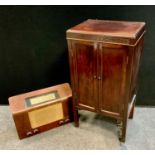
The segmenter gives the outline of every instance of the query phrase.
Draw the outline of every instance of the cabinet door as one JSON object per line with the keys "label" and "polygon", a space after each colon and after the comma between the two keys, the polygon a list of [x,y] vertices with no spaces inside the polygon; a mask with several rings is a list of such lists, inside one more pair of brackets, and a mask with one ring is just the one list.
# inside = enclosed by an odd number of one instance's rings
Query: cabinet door
{"label": "cabinet door", "polygon": [[97,69],[96,71],[97,64],[96,63],[97,45],[98,47],[97,43],[90,42],[86,41],[72,41],[72,46],[74,63],[75,67],[74,66],[75,72],[75,77],[74,81],[75,89],[73,93],[74,94],[76,94],[76,99],[77,99],[76,103],[79,108],[86,109],[93,111],[95,111],[98,103],[97,102],[97,95],[96,73]]}
{"label": "cabinet door", "polygon": [[100,69],[99,75],[101,78],[101,80],[99,80],[99,105],[101,112],[109,116],[120,117],[121,111],[123,107],[123,102],[125,94],[126,83],[126,79],[127,67],[128,60],[127,51],[126,53],[127,48],[125,46],[117,45],[112,45],[100,43],[99,54],[99,71]]}

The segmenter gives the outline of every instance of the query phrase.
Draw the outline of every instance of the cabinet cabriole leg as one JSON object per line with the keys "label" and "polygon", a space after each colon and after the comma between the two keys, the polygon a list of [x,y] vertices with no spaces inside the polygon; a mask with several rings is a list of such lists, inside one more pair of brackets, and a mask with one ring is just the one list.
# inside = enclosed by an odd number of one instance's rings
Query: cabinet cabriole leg
{"label": "cabinet cabriole leg", "polygon": [[120,140],[121,142],[125,142],[126,137],[127,123],[127,117],[124,121],[123,119],[122,130],[122,136]]}
{"label": "cabinet cabriole leg", "polygon": [[120,142],[125,142],[126,134],[126,124],[127,126],[126,120],[124,121],[119,121],[117,122],[118,128],[118,135]]}

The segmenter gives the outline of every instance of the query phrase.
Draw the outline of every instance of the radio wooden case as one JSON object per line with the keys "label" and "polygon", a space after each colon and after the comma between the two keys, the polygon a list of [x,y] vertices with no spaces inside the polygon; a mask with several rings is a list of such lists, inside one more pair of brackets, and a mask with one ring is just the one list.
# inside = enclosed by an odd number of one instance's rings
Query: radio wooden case
{"label": "radio wooden case", "polygon": [[71,102],[72,93],[69,84],[65,83],[66,84],[63,84],[34,91],[27,93],[14,96],[9,98],[9,101],[10,107],[13,117],[17,131],[18,135],[20,139],[28,137],[36,134],[59,126],[67,123],[71,121],[71,111],[69,111],[69,110],[71,106]]}

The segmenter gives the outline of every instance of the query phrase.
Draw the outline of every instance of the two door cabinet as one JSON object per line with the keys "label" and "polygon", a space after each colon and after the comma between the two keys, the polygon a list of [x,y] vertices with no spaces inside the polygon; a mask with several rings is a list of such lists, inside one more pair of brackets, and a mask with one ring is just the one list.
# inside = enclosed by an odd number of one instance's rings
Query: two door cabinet
{"label": "two door cabinet", "polygon": [[136,99],[137,87],[137,80],[140,60],[142,51],[145,29],[145,23],[143,22],[112,21],[102,20],[94,20],[90,19],[80,24],[73,27],[66,32],[67,36],[68,47],[69,53],[70,71],[71,77],[71,83],[73,94],[73,106],[75,126],[79,127],[78,110],[86,110],[94,112],[103,115],[115,118],[117,121],[120,141],[124,142],[125,140],[127,124],[128,118],[132,118],[133,116]]}

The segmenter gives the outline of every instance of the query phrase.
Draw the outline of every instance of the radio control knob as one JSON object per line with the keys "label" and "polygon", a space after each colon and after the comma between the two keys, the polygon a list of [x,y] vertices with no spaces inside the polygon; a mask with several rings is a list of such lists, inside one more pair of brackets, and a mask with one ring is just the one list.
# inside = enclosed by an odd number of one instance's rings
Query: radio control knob
{"label": "radio control knob", "polygon": [[61,120],[60,122],[59,120],[59,125],[61,125],[65,122]]}
{"label": "radio control knob", "polygon": [[32,132],[27,132],[26,134],[27,136],[31,136],[32,134]]}
{"label": "radio control knob", "polygon": [[40,131],[38,129],[34,129],[33,131],[34,133],[38,133]]}
{"label": "radio control knob", "polygon": [[65,122],[67,122],[71,119],[66,119]]}

